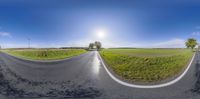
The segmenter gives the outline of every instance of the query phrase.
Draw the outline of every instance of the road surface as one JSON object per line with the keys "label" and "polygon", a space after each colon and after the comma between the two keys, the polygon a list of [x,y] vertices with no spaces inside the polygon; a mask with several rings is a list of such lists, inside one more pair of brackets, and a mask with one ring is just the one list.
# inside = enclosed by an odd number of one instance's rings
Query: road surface
{"label": "road surface", "polygon": [[186,74],[181,80],[174,84],[166,87],[149,89],[133,88],[122,85],[111,79],[105,70],[96,51],[92,51],[85,54],[68,59],[60,61],[48,62],[35,62],[21,59],[8,55],[4,53],[0,52],[0,99],[7,98],[11,99],[16,97],[26,99],[37,98],[45,99],[70,98],[80,98],[115,99],[200,99],[200,52],[196,55],[191,66]]}

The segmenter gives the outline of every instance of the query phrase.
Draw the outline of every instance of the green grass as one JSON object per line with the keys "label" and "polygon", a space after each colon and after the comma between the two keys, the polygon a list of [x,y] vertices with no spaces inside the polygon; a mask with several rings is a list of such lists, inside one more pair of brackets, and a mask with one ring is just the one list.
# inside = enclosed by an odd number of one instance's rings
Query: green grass
{"label": "green grass", "polygon": [[18,49],[10,49],[8,50],[2,50],[3,52],[13,55],[17,57],[28,59],[37,60],[51,60],[62,59],[71,57],[82,54],[88,51],[84,50],[85,49],[22,49],[24,50]]}
{"label": "green grass", "polygon": [[191,50],[185,49],[106,49],[99,52],[109,67],[110,68],[118,75],[127,80],[139,82],[153,82],[160,81],[173,76],[181,72],[186,66],[189,62],[192,56],[193,55]]}

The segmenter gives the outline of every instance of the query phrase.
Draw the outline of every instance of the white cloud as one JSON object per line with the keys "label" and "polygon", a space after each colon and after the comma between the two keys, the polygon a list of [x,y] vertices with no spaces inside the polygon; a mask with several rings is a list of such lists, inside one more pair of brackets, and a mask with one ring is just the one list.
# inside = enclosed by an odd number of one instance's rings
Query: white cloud
{"label": "white cloud", "polygon": [[0,36],[3,37],[10,37],[11,39],[11,34],[8,32],[0,32]]}
{"label": "white cloud", "polygon": [[112,41],[102,41],[103,47],[109,48],[110,47],[126,47],[141,48],[184,48],[185,46],[185,41],[184,39],[174,38],[166,41],[162,41],[157,43],[149,43],[151,44],[147,43],[136,43],[126,42],[120,41],[122,42]]}
{"label": "white cloud", "polygon": [[160,42],[156,44],[152,44],[154,45],[151,47],[158,48],[184,48],[185,46],[184,47],[185,41],[186,40],[176,38],[175,39],[167,40],[169,41]]}
{"label": "white cloud", "polygon": [[193,32],[192,35],[196,36],[200,36],[200,32]]}
{"label": "white cloud", "polygon": [[[28,48],[28,44],[16,44],[8,43],[5,43],[1,44],[1,47],[4,48]],[[32,49],[33,48],[36,48],[41,47],[36,44],[31,44]]]}
{"label": "white cloud", "polygon": [[[177,38],[173,38],[175,39],[170,39],[166,41],[162,41],[157,43],[136,43],[121,41],[107,40],[101,41],[103,47],[105,48],[109,48],[126,47],[143,48],[184,48],[185,46],[185,40]],[[55,48],[64,47],[88,47],[89,43],[96,41],[94,40],[88,39],[84,39],[82,40],[71,41],[64,43],[64,42],[48,44],[42,44],[44,43],[38,44],[31,44],[31,47],[38,48],[38,47],[42,48],[57,47]],[[5,44],[7,43],[3,44],[3,47],[6,48],[18,48],[22,47],[24,48],[28,47],[28,44],[24,43],[25,44]]]}
{"label": "white cloud", "polygon": [[[137,47],[141,46],[138,44],[126,42],[118,41],[104,40],[100,40],[100,42],[101,42],[103,47],[106,48],[110,48],[113,47],[111,48],[116,47]],[[67,42],[65,46],[70,47],[80,47],[78,46],[83,47],[88,47],[90,42],[91,43],[92,43],[96,41],[97,40],[85,39],[84,40],[80,40]]]}
{"label": "white cloud", "polygon": [[196,26],[196,29],[200,29],[200,26]]}
{"label": "white cloud", "polygon": [[81,40],[71,41],[67,42],[65,46],[70,47],[87,47],[89,43],[94,42],[92,40],[84,39],[85,40]]}
{"label": "white cloud", "polygon": [[[110,48],[123,47],[127,47],[142,48],[184,48],[185,46],[185,40],[177,38],[173,38],[175,39],[169,39],[171,40],[164,41],[157,43],[135,43],[120,41],[115,41],[107,40],[101,41],[102,44],[104,48]],[[86,40],[80,40],[68,42],[67,41],[66,45],[64,45],[62,46],[72,47],[70,46],[75,47],[87,47],[89,43],[96,41],[94,40],[90,40],[84,39]]]}

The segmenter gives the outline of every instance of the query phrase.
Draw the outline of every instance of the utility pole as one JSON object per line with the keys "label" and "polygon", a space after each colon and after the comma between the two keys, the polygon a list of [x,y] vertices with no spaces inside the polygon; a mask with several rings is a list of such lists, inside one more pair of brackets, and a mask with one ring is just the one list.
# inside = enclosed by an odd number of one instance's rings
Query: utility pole
{"label": "utility pole", "polygon": [[30,48],[30,40],[32,39],[28,38],[28,48]]}

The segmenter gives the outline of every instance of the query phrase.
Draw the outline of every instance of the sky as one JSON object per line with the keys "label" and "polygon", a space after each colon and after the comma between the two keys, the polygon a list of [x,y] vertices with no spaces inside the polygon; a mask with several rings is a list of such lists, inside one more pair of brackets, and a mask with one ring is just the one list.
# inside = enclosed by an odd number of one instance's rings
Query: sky
{"label": "sky", "polygon": [[181,48],[185,47],[184,43],[189,38],[196,38],[199,42],[200,32],[200,2],[192,0],[149,0],[144,1],[140,0],[41,0],[43,1],[35,0],[0,0],[0,43],[1,47],[5,48],[28,47],[28,38],[30,38],[30,46],[38,48],[53,47],[87,47],[90,42],[98,41],[102,42],[103,47],[107,48],[112,47],[128,47],[149,48],[153,47],[157,48]]}

